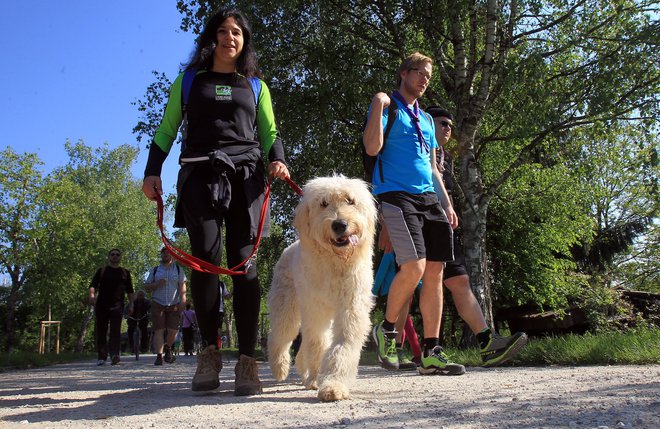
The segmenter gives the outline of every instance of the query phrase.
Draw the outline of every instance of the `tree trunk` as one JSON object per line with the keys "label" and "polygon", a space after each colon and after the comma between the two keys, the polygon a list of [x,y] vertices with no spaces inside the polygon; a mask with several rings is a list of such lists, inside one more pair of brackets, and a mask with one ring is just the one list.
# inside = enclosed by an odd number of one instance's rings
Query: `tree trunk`
{"label": "tree trunk", "polygon": [[9,295],[7,299],[7,312],[5,321],[6,341],[5,349],[7,353],[11,353],[14,349],[16,338],[16,330],[15,321],[17,305],[19,301],[19,296],[20,288],[22,283],[19,279],[18,275],[14,272],[10,272],[11,283],[11,287]]}
{"label": "tree trunk", "polygon": [[82,353],[84,349],[86,335],[92,320],[94,316],[94,311],[90,308],[83,319],[79,335],[76,346],[76,353]]}
{"label": "tree trunk", "polygon": [[486,222],[489,203],[489,197],[484,193],[480,174],[476,164],[473,150],[469,150],[461,156],[461,175],[460,180],[463,193],[464,203],[462,210],[462,216],[465,262],[469,277],[472,290],[482,309],[487,324],[493,327],[493,316],[491,290],[491,280],[489,275],[486,239]]}
{"label": "tree trunk", "polygon": [[16,301],[13,290],[12,290],[7,301],[7,310],[5,322],[6,338],[6,342],[5,349],[7,353],[11,353],[13,351],[15,340],[15,328],[14,321],[16,310]]}

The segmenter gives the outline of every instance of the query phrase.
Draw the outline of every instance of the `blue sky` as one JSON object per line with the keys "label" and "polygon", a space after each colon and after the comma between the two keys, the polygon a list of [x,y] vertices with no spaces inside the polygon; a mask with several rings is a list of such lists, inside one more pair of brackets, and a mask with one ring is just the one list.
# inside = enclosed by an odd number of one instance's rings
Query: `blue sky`
{"label": "blue sky", "polygon": [[[44,163],[45,173],[67,162],[64,146],[66,139],[76,142],[81,138],[89,146],[98,147],[107,142],[111,148],[124,144],[138,145],[132,130],[139,118],[139,111],[131,103],[143,96],[148,85],[154,81],[152,70],[164,72],[171,81],[175,78],[181,63],[186,61],[194,45],[194,35],[179,30],[180,17],[175,0],[115,0],[111,1],[81,0],[42,1],[21,0],[3,3],[3,10],[0,16],[0,49],[3,56],[0,78],[3,87],[0,101],[0,151],[10,146],[19,153],[37,153]],[[173,152],[166,162],[163,175],[165,191],[172,190],[176,179],[176,157]],[[135,176],[141,178],[146,160],[145,141],[140,144],[140,157],[132,170]]]}

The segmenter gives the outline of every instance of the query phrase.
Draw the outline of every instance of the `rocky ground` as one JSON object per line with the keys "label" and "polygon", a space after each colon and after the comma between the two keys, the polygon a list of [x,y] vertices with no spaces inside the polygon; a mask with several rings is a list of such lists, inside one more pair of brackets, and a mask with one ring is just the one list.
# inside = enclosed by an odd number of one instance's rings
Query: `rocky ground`
{"label": "rocky ground", "polygon": [[319,403],[314,392],[303,389],[294,373],[286,382],[275,382],[266,363],[260,363],[260,376],[264,384],[264,395],[252,397],[233,397],[233,361],[221,373],[221,387],[216,393],[197,397],[190,392],[190,382],[195,369],[195,357],[182,356],[173,364],[153,367],[154,356],[146,355],[138,361],[125,356],[119,366],[97,367],[92,361],[53,366],[48,368],[0,373],[0,427],[77,428],[316,428],[481,428],[660,428],[660,365],[638,366],[539,367],[487,369],[471,368],[462,377],[421,376],[414,373],[392,373],[375,366],[361,366],[352,390],[352,399],[336,403]]}

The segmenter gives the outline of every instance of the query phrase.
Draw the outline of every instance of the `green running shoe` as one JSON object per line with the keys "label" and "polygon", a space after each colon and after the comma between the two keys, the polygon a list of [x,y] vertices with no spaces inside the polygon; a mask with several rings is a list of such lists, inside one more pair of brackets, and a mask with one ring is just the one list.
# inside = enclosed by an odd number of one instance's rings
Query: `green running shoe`
{"label": "green running shoe", "polygon": [[407,357],[403,349],[404,348],[396,348],[397,356],[398,356],[399,368],[397,368],[401,371],[411,371],[416,369],[417,365]]}
{"label": "green running shoe", "polygon": [[503,337],[496,333],[492,333],[489,342],[485,347],[481,349],[481,355],[484,367],[491,367],[503,364],[504,363],[516,355],[524,346],[528,341],[528,336],[524,333],[515,333],[513,336]]}
{"label": "green running shoe", "polygon": [[395,344],[396,331],[384,331],[382,328],[382,322],[374,326],[372,332],[373,339],[377,346],[378,352],[378,361],[381,366],[386,369],[395,371],[399,369],[399,362]]}
{"label": "green running shoe", "polygon": [[426,357],[422,354],[421,361],[422,365],[418,367],[418,372],[423,375],[461,375],[465,373],[465,367],[462,365],[450,362],[449,359],[440,346],[433,347],[432,354]]}

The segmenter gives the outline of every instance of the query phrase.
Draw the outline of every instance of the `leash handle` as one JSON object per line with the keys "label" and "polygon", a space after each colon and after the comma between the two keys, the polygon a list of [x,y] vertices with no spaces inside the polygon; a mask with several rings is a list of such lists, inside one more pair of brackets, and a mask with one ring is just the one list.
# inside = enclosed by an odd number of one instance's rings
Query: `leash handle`
{"label": "leash handle", "polygon": [[297,195],[302,196],[303,196],[303,192],[301,188],[295,183],[293,181],[290,177],[288,177],[284,179],[285,182]]}

